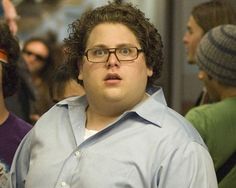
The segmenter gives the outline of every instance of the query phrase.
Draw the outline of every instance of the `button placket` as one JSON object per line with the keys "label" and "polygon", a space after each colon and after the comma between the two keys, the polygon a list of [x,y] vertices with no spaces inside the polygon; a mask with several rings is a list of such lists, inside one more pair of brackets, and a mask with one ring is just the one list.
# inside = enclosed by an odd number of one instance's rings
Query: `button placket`
{"label": "button placket", "polygon": [[75,155],[78,159],[79,158],[81,154],[79,150],[78,150],[76,152],[75,150]]}
{"label": "button placket", "polygon": [[69,157],[65,161],[65,163],[62,168],[57,183],[57,188],[70,188],[71,186],[71,176],[72,178],[77,167],[79,162],[79,158],[81,157],[81,152],[77,147],[77,149],[73,151]]}

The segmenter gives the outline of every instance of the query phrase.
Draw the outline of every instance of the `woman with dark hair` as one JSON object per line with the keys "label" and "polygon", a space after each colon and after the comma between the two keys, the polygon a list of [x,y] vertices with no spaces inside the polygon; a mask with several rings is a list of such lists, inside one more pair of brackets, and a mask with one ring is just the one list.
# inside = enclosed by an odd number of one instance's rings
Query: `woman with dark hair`
{"label": "woman with dark hair", "polygon": [[53,103],[49,94],[49,90],[50,78],[54,69],[55,64],[54,59],[54,54],[53,47],[44,39],[39,37],[35,37],[27,40],[24,44],[22,52],[22,58],[23,62],[21,62],[28,72],[30,76],[30,81],[34,90],[35,100],[31,102],[30,109],[30,119],[34,124],[41,115],[47,111],[53,104]]}

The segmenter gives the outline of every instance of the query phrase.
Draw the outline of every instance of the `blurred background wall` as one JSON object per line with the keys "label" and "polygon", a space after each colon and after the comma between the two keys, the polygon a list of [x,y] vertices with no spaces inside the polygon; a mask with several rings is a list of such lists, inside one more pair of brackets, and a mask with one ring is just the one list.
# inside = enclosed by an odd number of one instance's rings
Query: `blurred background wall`
{"label": "blurred background wall", "polygon": [[[201,83],[197,78],[197,70],[196,66],[187,65],[184,46],[182,40],[184,34],[186,30],[186,24],[192,7],[208,0],[127,0],[122,0],[126,2],[131,2],[144,11],[146,15],[158,29],[162,36],[164,44],[165,63],[163,69],[162,76],[159,82],[163,88],[166,96],[168,105],[177,111],[183,114],[189,109],[201,90]],[[107,3],[108,0],[13,0],[14,3],[21,18],[18,23],[19,27],[18,38],[23,41],[32,36],[39,35],[50,35],[52,39],[62,43],[67,34],[68,25],[85,11],[91,8]],[[223,0],[228,1],[236,8],[236,0]]]}

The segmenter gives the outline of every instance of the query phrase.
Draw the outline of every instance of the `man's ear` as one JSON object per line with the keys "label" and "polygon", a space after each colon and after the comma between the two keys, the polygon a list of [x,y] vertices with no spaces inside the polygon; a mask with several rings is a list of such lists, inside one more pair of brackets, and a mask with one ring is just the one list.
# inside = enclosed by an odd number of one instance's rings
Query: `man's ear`
{"label": "man's ear", "polygon": [[77,62],[77,68],[79,71],[78,77],[77,77],[79,81],[82,81],[83,79],[82,67],[83,69],[82,64],[82,63]]}
{"label": "man's ear", "polygon": [[201,80],[207,80],[205,79],[212,80],[213,79],[212,76],[211,76],[206,72],[202,70],[201,69],[198,73],[198,79]]}
{"label": "man's ear", "polygon": [[205,71],[201,70],[199,70],[198,75],[198,79],[201,80],[205,80],[207,77],[207,73]]}
{"label": "man's ear", "polygon": [[83,80],[83,76],[82,71],[80,71],[78,76],[78,80],[81,81]]}
{"label": "man's ear", "polygon": [[151,77],[153,74],[153,69],[151,68],[147,68],[147,73],[148,77]]}

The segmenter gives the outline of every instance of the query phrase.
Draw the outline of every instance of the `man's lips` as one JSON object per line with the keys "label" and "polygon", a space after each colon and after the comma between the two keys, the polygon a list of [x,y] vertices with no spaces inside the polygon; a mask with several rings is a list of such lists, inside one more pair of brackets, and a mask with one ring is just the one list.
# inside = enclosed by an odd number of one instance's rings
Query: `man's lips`
{"label": "man's lips", "polygon": [[104,81],[115,80],[122,80],[120,76],[121,75],[119,75],[115,73],[110,73],[106,75],[104,79]]}

